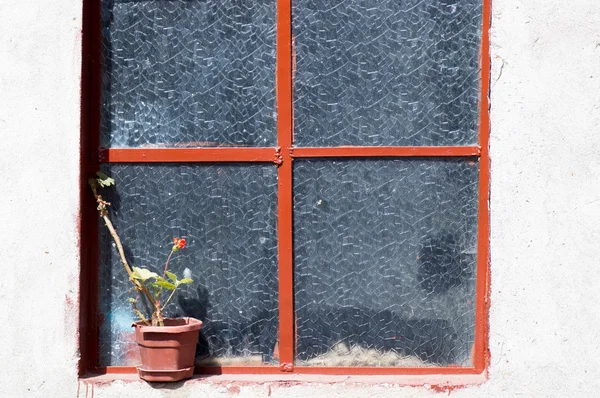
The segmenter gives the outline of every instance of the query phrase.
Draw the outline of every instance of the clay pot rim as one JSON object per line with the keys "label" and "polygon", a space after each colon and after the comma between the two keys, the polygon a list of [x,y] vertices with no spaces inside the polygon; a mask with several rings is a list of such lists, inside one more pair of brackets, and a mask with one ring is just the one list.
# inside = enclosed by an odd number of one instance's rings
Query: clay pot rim
{"label": "clay pot rim", "polygon": [[203,322],[197,319],[189,317],[181,317],[179,318],[165,318],[164,321],[169,322],[167,321],[179,322],[184,321],[185,323],[180,325],[150,326],[144,325],[142,320],[136,321],[131,325],[143,333],[170,333],[172,334],[181,333],[198,330],[203,326]]}

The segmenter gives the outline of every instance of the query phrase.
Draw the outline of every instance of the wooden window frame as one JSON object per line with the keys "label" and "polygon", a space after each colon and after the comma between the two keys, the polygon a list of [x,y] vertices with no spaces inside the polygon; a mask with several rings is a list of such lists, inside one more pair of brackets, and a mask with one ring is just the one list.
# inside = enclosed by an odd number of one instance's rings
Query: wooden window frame
{"label": "wooden window frame", "polygon": [[[483,9],[480,59],[479,145],[430,147],[414,146],[352,147],[307,147],[297,148],[293,146],[293,76],[292,9],[291,0],[277,0],[276,65],[277,134],[278,146],[253,148],[130,148],[124,149],[100,148],[101,39],[100,0],[83,0],[83,41],[81,126],[82,132],[80,198],[81,204],[80,345],[81,357],[79,367],[80,376],[88,373],[115,374],[136,374],[135,366],[98,367],[98,235],[98,219],[92,197],[87,186],[87,177],[94,174],[101,163],[134,163],[173,162],[189,163],[208,162],[274,162],[278,167],[278,211],[277,218],[279,292],[279,365],[247,366],[196,367],[197,374],[282,374],[371,375],[459,375],[484,373],[489,365],[488,334],[489,288],[489,188],[490,164],[488,148],[489,138],[489,103],[490,75],[489,32],[491,16],[491,0],[483,0]],[[294,365],[295,351],[293,279],[292,194],[292,163],[295,158],[332,157],[425,157],[431,158],[472,156],[479,159],[478,225],[475,337],[472,353],[473,367],[437,367],[415,368],[383,367],[310,367]]]}

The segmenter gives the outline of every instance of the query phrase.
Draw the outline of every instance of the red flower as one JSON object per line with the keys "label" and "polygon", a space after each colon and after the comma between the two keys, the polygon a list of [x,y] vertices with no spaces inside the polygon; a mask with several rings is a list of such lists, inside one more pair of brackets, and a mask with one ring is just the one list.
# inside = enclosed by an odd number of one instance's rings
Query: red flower
{"label": "red flower", "polygon": [[182,239],[175,237],[177,238],[173,238],[173,248],[172,250],[176,251],[184,248],[187,242],[186,243],[186,239],[182,238]]}

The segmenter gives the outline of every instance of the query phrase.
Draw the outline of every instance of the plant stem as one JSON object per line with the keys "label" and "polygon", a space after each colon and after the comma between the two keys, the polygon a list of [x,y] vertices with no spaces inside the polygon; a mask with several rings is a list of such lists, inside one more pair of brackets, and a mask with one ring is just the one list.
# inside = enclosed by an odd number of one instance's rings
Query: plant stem
{"label": "plant stem", "polygon": [[[128,263],[125,256],[123,247],[120,239],[112,223],[106,214],[103,219],[117,247],[118,252],[122,263],[130,278],[131,279],[135,280],[133,277],[133,272]],[[134,282],[135,285],[139,284]]]}
{"label": "plant stem", "polygon": [[164,304],[161,310],[161,311],[164,310],[174,295],[177,289],[177,286],[172,292]]}
{"label": "plant stem", "polygon": [[117,247],[118,252],[122,263],[128,274],[130,279],[134,284],[139,291],[143,292],[153,305],[156,307],[155,303],[153,298],[147,289],[146,286],[133,277],[133,272],[130,267],[126,259],[121,241],[112,223],[108,217],[108,215],[104,215],[103,218],[110,233]]}
{"label": "plant stem", "polygon": [[132,303],[132,304],[134,312],[135,312],[140,319],[144,322],[146,326],[150,326],[151,324],[151,322],[147,320],[143,314],[139,311],[135,302]]}
{"label": "plant stem", "polygon": [[[161,298],[162,292],[162,286],[157,294],[156,299],[154,305],[156,309],[156,320],[160,326],[164,326],[164,320],[162,316],[162,312],[164,309],[166,305],[161,307],[160,296]],[[165,279],[166,278],[166,274],[171,257],[174,252],[174,250],[172,249],[166,261],[166,262],[163,274],[163,279]],[[172,295],[169,298],[170,301],[170,298]],[[167,302],[168,304],[168,299]]]}
{"label": "plant stem", "polygon": [[[109,203],[103,200],[97,189],[96,181],[92,179],[88,182],[99,205],[98,209],[116,245],[122,263],[128,275],[130,280],[135,286],[137,290],[143,293],[154,307],[157,312],[160,312],[160,303],[155,302],[155,301],[145,285],[133,277],[133,272],[126,259],[121,240],[108,216],[108,211],[107,206]],[[143,321],[148,322],[139,311],[136,311],[137,314]],[[162,317],[159,313],[158,316],[159,324],[163,327]]]}
{"label": "plant stem", "polygon": [[159,326],[164,326],[164,321],[162,315],[162,310],[160,306],[160,302],[158,298],[157,299],[155,305],[156,311],[156,315],[157,321]]}
{"label": "plant stem", "polygon": [[167,278],[166,277],[166,273],[168,269],[169,262],[171,258],[171,257],[174,252],[173,247],[172,249],[166,261],[166,262],[163,274],[163,279]]}

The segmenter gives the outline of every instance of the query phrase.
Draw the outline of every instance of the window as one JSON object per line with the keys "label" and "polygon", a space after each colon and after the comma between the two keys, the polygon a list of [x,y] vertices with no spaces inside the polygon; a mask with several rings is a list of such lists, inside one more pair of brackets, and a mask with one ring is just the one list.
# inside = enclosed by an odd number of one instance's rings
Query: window
{"label": "window", "polygon": [[[84,164],[89,172],[101,167],[118,182],[111,196],[113,218],[133,265],[160,266],[166,246],[174,235],[188,238],[189,248],[170,265],[174,271],[190,273],[196,282],[170,308],[171,314],[193,316],[204,321],[197,353],[198,372],[388,373],[480,373],[485,369],[488,265],[488,48],[489,4],[488,0],[322,1],[258,0],[88,0],[85,7],[84,64]],[[92,211],[84,210],[83,286],[82,349],[84,368],[134,372],[135,356],[130,325],[134,317],[127,303],[128,285],[111,242]]]}

